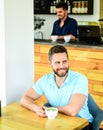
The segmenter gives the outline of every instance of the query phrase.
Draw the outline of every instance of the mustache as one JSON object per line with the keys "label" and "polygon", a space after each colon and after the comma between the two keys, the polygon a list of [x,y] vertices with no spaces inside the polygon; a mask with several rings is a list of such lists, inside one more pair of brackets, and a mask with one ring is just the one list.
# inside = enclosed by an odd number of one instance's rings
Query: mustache
{"label": "mustache", "polygon": [[59,68],[61,69],[57,69],[60,70],[66,70],[68,68]]}
{"label": "mustache", "polygon": [[63,16],[61,15],[56,15],[59,16]]}

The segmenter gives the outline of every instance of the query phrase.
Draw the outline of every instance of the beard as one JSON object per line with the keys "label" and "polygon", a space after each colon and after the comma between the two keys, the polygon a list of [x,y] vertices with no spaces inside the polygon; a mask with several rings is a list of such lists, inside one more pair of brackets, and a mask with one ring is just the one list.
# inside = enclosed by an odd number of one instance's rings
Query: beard
{"label": "beard", "polygon": [[60,16],[57,17],[61,20],[62,20],[66,17],[64,16],[58,15]]}
{"label": "beard", "polygon": [[[54,70],[52,67],[54,73],[59,77],[65,77],[68,72],[69,68],[68,66],[68,68],[66,67],[67,68],[62,68]],[[60,72],[61,71],[63,72]]]}
{"label": "beard", "polygon": [[65,12],[63,15],[58,15],[58,18],[61,20],[65,19],[67,16]]}

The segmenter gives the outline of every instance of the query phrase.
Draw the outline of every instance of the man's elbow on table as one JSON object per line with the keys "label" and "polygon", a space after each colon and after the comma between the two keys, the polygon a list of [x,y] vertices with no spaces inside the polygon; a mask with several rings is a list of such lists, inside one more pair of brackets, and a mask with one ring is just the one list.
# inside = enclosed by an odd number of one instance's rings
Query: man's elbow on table
{"label": "man's elbow on table", "polygon": [[34,104],[34,100],[31,98],[25,95],[26,96],[23,96],[20,102],[20,105],[34,112],[36,112],[36,111],[38,108],[38,106]]}
{"label": "man's elbow on table", "polygon": [[20,105],[25,107],[30,108],[31,104],[34,104],[34,102],[33,98],[32,98],[26,94],[23,94],[25,95],[21,98]]}
{"label": "man's elbow on table", "polygon": [[23,96],[20,101],[20,105],[25,107],[26,105],[25,106],[26,103],[25,96]]}

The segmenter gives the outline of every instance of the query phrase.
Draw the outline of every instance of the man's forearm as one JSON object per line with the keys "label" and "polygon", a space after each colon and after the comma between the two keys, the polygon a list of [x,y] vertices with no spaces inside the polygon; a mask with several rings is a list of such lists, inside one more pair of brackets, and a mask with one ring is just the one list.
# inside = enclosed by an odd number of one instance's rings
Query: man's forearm
{"label": "man's forearm", "polygon": [[34,103],[34,100],[27,97],[23,97],[20,102],[21,105],[29,109],[34,112],[36,112],[36,110],[37,110],[39,106]]}
{"label": "man's forearm", "polygon": [[77,112],[74,110],[76,109],[74,109],[70,106],[67,105],[67,106],[58,107],[58,110],[59,112],[69,116],[76,116]]}

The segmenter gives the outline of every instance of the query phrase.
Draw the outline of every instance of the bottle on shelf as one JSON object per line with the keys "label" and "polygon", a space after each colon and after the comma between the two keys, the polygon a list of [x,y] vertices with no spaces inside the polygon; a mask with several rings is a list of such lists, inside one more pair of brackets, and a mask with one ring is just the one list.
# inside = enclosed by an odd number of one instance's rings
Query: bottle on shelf
{"label": "bottle on shelf", "polygon": [[54,13],[54,5],[52,0],[50,7],[50,13]]}
{"label": "bottle on shelf", "polygon": [[85,1],[84,6],[84,13],[88,13],[88,1]]}
{"label": "bottle on shelf", "polygon": [[55,8],[56,4],[56,1],[53,1],[53,13],[56,13],[56,6]]}
{"label": "bottle on shelf", "polygon": [[68,13],[72,12],[71,11],[71,6],[69,0],[67,1],[68,7]]}
{"label": "bottle on shelf", "polygon": [[81,1],[78,1],[78,5],[77,12],[79,15],[81,12]]}
{"label": "bottle on shelf", "polygon": [[59,3],[60,1],[61,0],[56,0],[56,3]]}
{"label": "bottle on shelf", "polygon": [[72,13],[76,14],[77,12],[78,7],[77,9],[78,6],[78,3],[79,2],[75,1],[73,2]]}
{"label": "bottle on shelf", "polygon": [[85,10],[84,5],[85,7],[85,2],[83,0],[81,3],[81,13],[85,13],[84,10]]}

